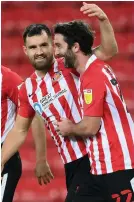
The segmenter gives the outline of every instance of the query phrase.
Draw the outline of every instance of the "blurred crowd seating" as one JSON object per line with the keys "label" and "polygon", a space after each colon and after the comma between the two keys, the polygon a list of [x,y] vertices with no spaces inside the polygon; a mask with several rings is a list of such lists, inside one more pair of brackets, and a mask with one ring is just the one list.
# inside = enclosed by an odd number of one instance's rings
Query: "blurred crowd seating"
{"label": "blurred crowd seating", "polygon": [[[37,1],[33,2],[29,1],[26,2],[10,1],[1,2],[2,16],[1,33],[2,45],[2,49],[1,53],[2,57],[2,64],[12,69],[24,78],[28,77],[33,71],[33,70],[23,52],[22,47],[23,45],[22,34],[26,26],[32,23],[45,23],[51,28],[53,24],[62,21],[67,21],[75,19],[83,19],[90,23],[96,32],[95,46],[100,43],[100,36],[98,21],[95,19],[90,19],[82,15],[79,10],[83,2],[57,2]],[[134,64],[133,66],[134,58],[134,13],[133,15],[134,7],[134,2],[122,2],[118,1],[114,2],[108,2],[94,2],[98,5],[106,12],[109,18],[112,23],[119,48],[119,54],[109,61],[109,63],[113,68],[117,74],[129,110],[134,118]],[[65,176],[62,163],[55,146],[49,134],[47,136],[48,156],[48,160],[55,177],[55,179],[47,186],[39,186],[34,176],[35,158],[34,144],[30,132],[24,145],[21,149],[21,153],[23,164],[23,172],[22,177],[17,188],[14,200],[16,202],[63,202],[66,194],[65,183]]]}

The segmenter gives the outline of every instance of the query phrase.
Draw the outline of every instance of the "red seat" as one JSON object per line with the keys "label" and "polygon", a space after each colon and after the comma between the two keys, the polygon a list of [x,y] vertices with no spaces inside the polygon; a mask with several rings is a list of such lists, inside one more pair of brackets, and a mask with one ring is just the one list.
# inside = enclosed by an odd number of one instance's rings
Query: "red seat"
{"label": "red seat", "polygon": [[59,199],[59,202],[61,201],[61,202],[64,201],[66,195],[65,180],[62,178],[58,178],[53,180],[50,184],[46,185],[44,185],[40,186],[35,178],[23,178],[23,175],[21,179],[16,190],[15,197],[15,202],[19,201],[20,202],[29,202],[27,201],[34,202],[58,202],[57,200]]}

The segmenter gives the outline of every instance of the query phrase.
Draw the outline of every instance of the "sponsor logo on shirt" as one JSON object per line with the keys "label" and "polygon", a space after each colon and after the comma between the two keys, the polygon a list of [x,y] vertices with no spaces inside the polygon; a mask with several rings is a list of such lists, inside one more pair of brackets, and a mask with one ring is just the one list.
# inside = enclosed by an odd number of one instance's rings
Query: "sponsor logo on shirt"
{"label": "sponsor logo on shirt", "polygon": [[53,82],[55,82],[61,78],[62,74],[62,72],[60,71],[55,73],[53,78],[52,79]]}
{"label": "sponsor logo on shirt", "polygon": [[57,99],[65,94],[67,91],[66,89],[63,89],[61,90],[55,94],[53,96],[52,93],[50,93],[43,97],[40,101],[40,102],[42,105],[44,109],[48,108],[51,103],[56,99]]}
{"label": "sponsor logo on shirt", "polygon": [[40,115],[41,115],[43,111],[42,108],[41,104],[36,102],[35,102],[33,106],[34,110]]}
{"label": "sponsor logo on shirt", "polygon": [[91,104],[92,102],[92,96],[93,98],[92,93],[92,89],[85,89],[84,91],[83,89],[84,95],[84,99],[86,104]]}

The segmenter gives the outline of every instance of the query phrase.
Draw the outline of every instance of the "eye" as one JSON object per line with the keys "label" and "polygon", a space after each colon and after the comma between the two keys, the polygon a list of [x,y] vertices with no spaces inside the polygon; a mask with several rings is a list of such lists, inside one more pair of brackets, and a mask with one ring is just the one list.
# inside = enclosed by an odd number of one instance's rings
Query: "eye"
{"label": "eye", "polygon": [[29,46],[29,49],[35,49],[37,47],[33,45],[34,46]]}
{"label": "eye", "polygon": [[59,44],[55,43],[55,47],[60,48],[61,48],[61,44]]}
{"label": "eye", "polygon": [[44,43],[40,46],[45,47],[49,45],[46,43]]}

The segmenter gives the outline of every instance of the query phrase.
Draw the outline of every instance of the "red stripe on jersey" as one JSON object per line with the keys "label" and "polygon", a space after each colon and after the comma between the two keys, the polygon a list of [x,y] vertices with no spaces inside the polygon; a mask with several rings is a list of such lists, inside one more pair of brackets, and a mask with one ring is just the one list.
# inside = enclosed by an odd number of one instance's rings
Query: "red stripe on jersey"
{"label": "red stripe on jersey", "polygon": [[[63,149],[61,147],[62,142],[61,141],[59,136],[55,130],[52,123],[51,124],[50,120],[47,120],[47,117],[45,113],[44,113],[47,121],[48,121],[49,125],[48,129],[49,128],[51,128],[51,130],[57,141],[61,151],[61,154],[63,158],[65,163],[67,162],[66,157],[65,157]],[[52,103],[50,106],[50,111],[54,112],[53,113],[53,114],[57,114],[58,117],[56,117],[55,116],[56,120],[60,120],[60,118],[59,114],[57,110]],[[42,87],[43,85],[43,88],[41,88],[42,94],[42,96],[45,96],[47,91],[48,94],[49,92],[47,90],[45,81],[43,80],[41,84]]]}
{"label": "red stripe on jersey", "polygon": [[[37,88],[37,83],[35,79],[31,79],[32,87],[32,89],[33,87],[32,92],[35,92]],[[38,102],[38,100],[36,94],[34,93],[32,97],[33,102]]]}
{"label": "red stripe on jersey", "polygon": [[[106,168],[106,163],[104,162],[105,156],[104,157],[104,152],[102,144],[102,135],[99,131],[97,134],[97,139],[99,151],[99,155],[100,163],[102,174],[106,173],[107,169]],[[104,163],[103,164],[101,163],[103,160]]]}
{"label": "red stripe on jersey", "polygon": [[[107,120],[105,119],[104,123],[105,129],[107,134],[110,134],[112,133],[112,137],[114,140],[115,143],[115,139],[116,141],[116,145],[114,142],[115,149],[114,150],[112,145],[112,148],[110,147],[111,156],[113,171],[116,170],[117,170],[117,165],[114,164],[114,162],[116,158],[117,151],[118,149],[118,154],[120,157],[120,161],[119,161],[122,166],[123,164],[123,169],[125,169],[125,167],[122,148],[120,143],[118,135],[116,131],[116,127],[113,121],[112,115],[108,105],[109,104],[105,103],[105,108],[109,115],[109,119],[107,124]],[[114,95],[115,91],[114,93],[113,90],[109,81],[107,79],[107,84],[109,88],[111,91],[111,92],[114,102],[118,99],[119,99],[116,95],[114,98],[115,93]],[[110,146],[110,140],[108,135],[107,136],[109,143]],[[110,122],[111,126],[110,128],[108,124]],[[109,130],[112,128],[112,131]],[[119,154],[120,152],[120,156]]]}
{"label": "red stripe on jersey", "polygon": [[[28,99],[33,108],[34,106],[34,102],[39,102],[40,105],[42,109],[40,115],[45,119],[47,127],[51,133],[51,135],[54,139],[55,140],[55,144],[57,145],[64,163],[68,163],[79,158],[80,158],[86,154],[87,154],[87,145],[89,145],[89,139],[85,140],[84,142],[83,138],[68,137],[64,138],[58,135],[56,131],[55,132],[55,127],[53,123],[53,121],[57,120],[59,121],[62,115],[72,120],[77,122],[81,120],[81,112],[80,107],[78,101],[78,91],[77,91],[75,82],[74,78],[71,73],[64,68],[64,70],[60,65],[59,63],[57,67],[56,68],[55,62],[54,66],[45,76],[42,80],[39,78],[33,78],[33,80],[31,76],[31,82],[29,87],[27,84],[27,92],[32,93],[33,91],[33,95]],[[56,74],[57,76],[59,71],[63,73],[57,77],[56,78]],[[33,87],[32,92],[31,91],[31,87],[32,89]],[[76,80],[77,84],[78,80]],[[37,91],[35,90],[38,89]]]}
{"label": "red stripe on jersey", "polygon": [[[120,142],[118,136],[117,132],[116,131],[115,124],[114,124],[110,109],[109,108],[108,104],[106,104],[105,108],[107,111],[108,112],[111,126],[110,128],[108,124],[109,122],[109,120],[107,124],[107,120],[104,121],[104,125],[106,132],[106,134],[111,134],[111,131],[112,133],[112,137],[114,140],[114,145],[111,145],[110,144],[110,139],[108,135],[107,136],[109,143],[110,147],[111,159],[112,163],[113,171],[117,170],[117,165],[114,164],[114,160],[115,162],[117,152],[118,152],[118,156],[120,156],[120,158],[119,162],[122,166],[123,164],[123,169],[125,169],[124,158],[123,159],[123,154]],[[115,140],[116,140],[116,144],[115,145]],[[110,129],[112,128],[112,131]],[[114,146],[114,149],[113,147]],[[117,160],[116,161],[117,163]]]}
{"label": "red stripe on jersey", "polygon": [[[105,68],[107,67],[104,68],[111,78],[111,80],[114,79],[118,80],[116,79],[114,74],[110,68],[110,67]],[[120,98],[122,97],[120,95],[121,91],[120,93],[120,88],[118,87],[120,85],[118,83],[118,86],[116,85],[115,86],[116,89]],[[110,82],[107,78],[106,76],[106,80],[108,80]]]}
{"label": "red stripe on jersey", "polygon": [[[71,80],[73,81],[69,82],[71,81],[67,78],[69,77],[64,77],[66,81],[71,92],[73,92],[72,96],[75,96],[75,92],[77,92],[76,96],[77,98],[77,99],[74,100],[75,103],[81,117],[82,117],[82,114],[79,103],[78,103],[78,91],[75,84],[74,79]],[[85,148],[85,144],[83,140],[81,139],[83,138],[78,138],[76,137],[79,148],[82,154],[85,155],[87,153]],[[69,117],[70,120],[71,118],[72,117],[67,116],[68,117]],[[70,111],[70,116],[71,114],[71,109]],[[67,109],[66,111],[68,111]],[[73,78],[73,75],[72,77]]]}
{"label": "red stripe on jersey", "polygon": [[[66,117],[70,117],[71,118],[69,119],[74,121],[70,108],[68,103],[65,98],[65,96],[63,96],[59,98],[59,103],[60,101],[61,106],[64,106],[64,110],[66,114]],[[71,159],[75,159],[77,158],[75,153],[72,147],[69,137],[64,137],[64,139],[66,143],[66,145],[68,149]],[[59,83],[57,81],[57,85],[55,85],[54,89],[55,93],[60,92],[58,91],[62,90],[60,87]],[[53,106],[52,104],[51,106]],[[50,108],[51,110],[51,107]]]}
{"label": "red stripe on jersey", "polygon": [[[65,164],[67,163],[67,160],[64,154],[64,152],[62,148],[61,147],[61,143],[62,143],[57,133],[56,132],[54,127],[52,123],[50,123],[49,127],[50,127],[52,132],[54,135],[57,141],[58,140],[59,140],[58,144],[59,142],[59,147],[61,151],[60,154],[63,159]],[[58,137],[58,138],[57,139],[57,137]]]}
{"label": "red stripe on jersey", "polygon": [[[78,91],[76,87],[76,85],[74,81],[74,79],[72,79],[71,83],[68,77],[65,77],[65,79],[71,92],[73,92],[73,94],[71,95],[75,96],[75,92],[77,92],[76,96],[78,97]],[[78,99],[79,98],[75,99],[75,103],[79,112],[79,113],[81,116],[82,118],[82,114],[79,103],[78,104]]]}
{"label": "red stripe on jersey", "polygon": [[116,97],[114,93],[113,92],[112,96],[114,100],[115,105],[118,106],[122,107],[122,109],[120,110],[118,110],[119,115],[121,122],[122,127],[124,132],[125,140],[126,138],[127,148],[128,148],[130,157],[132,162],[134,162],[134,145],[131,132],[129,125],[127,116],[126,115],[127,112],[125,110],[122,102],[118,97],[117,99],[117,95]]}
{"label": "red stripe on jersey", "polygon": [[91,137],[90,141],[91,141],[90,147],[91,155],[92,162],[91,167],[91,173],[93,173],[93,168],[94,170],[94,174],[96,175],[97,174],[96,163],[94,153],[93,143],[93,139]]}

